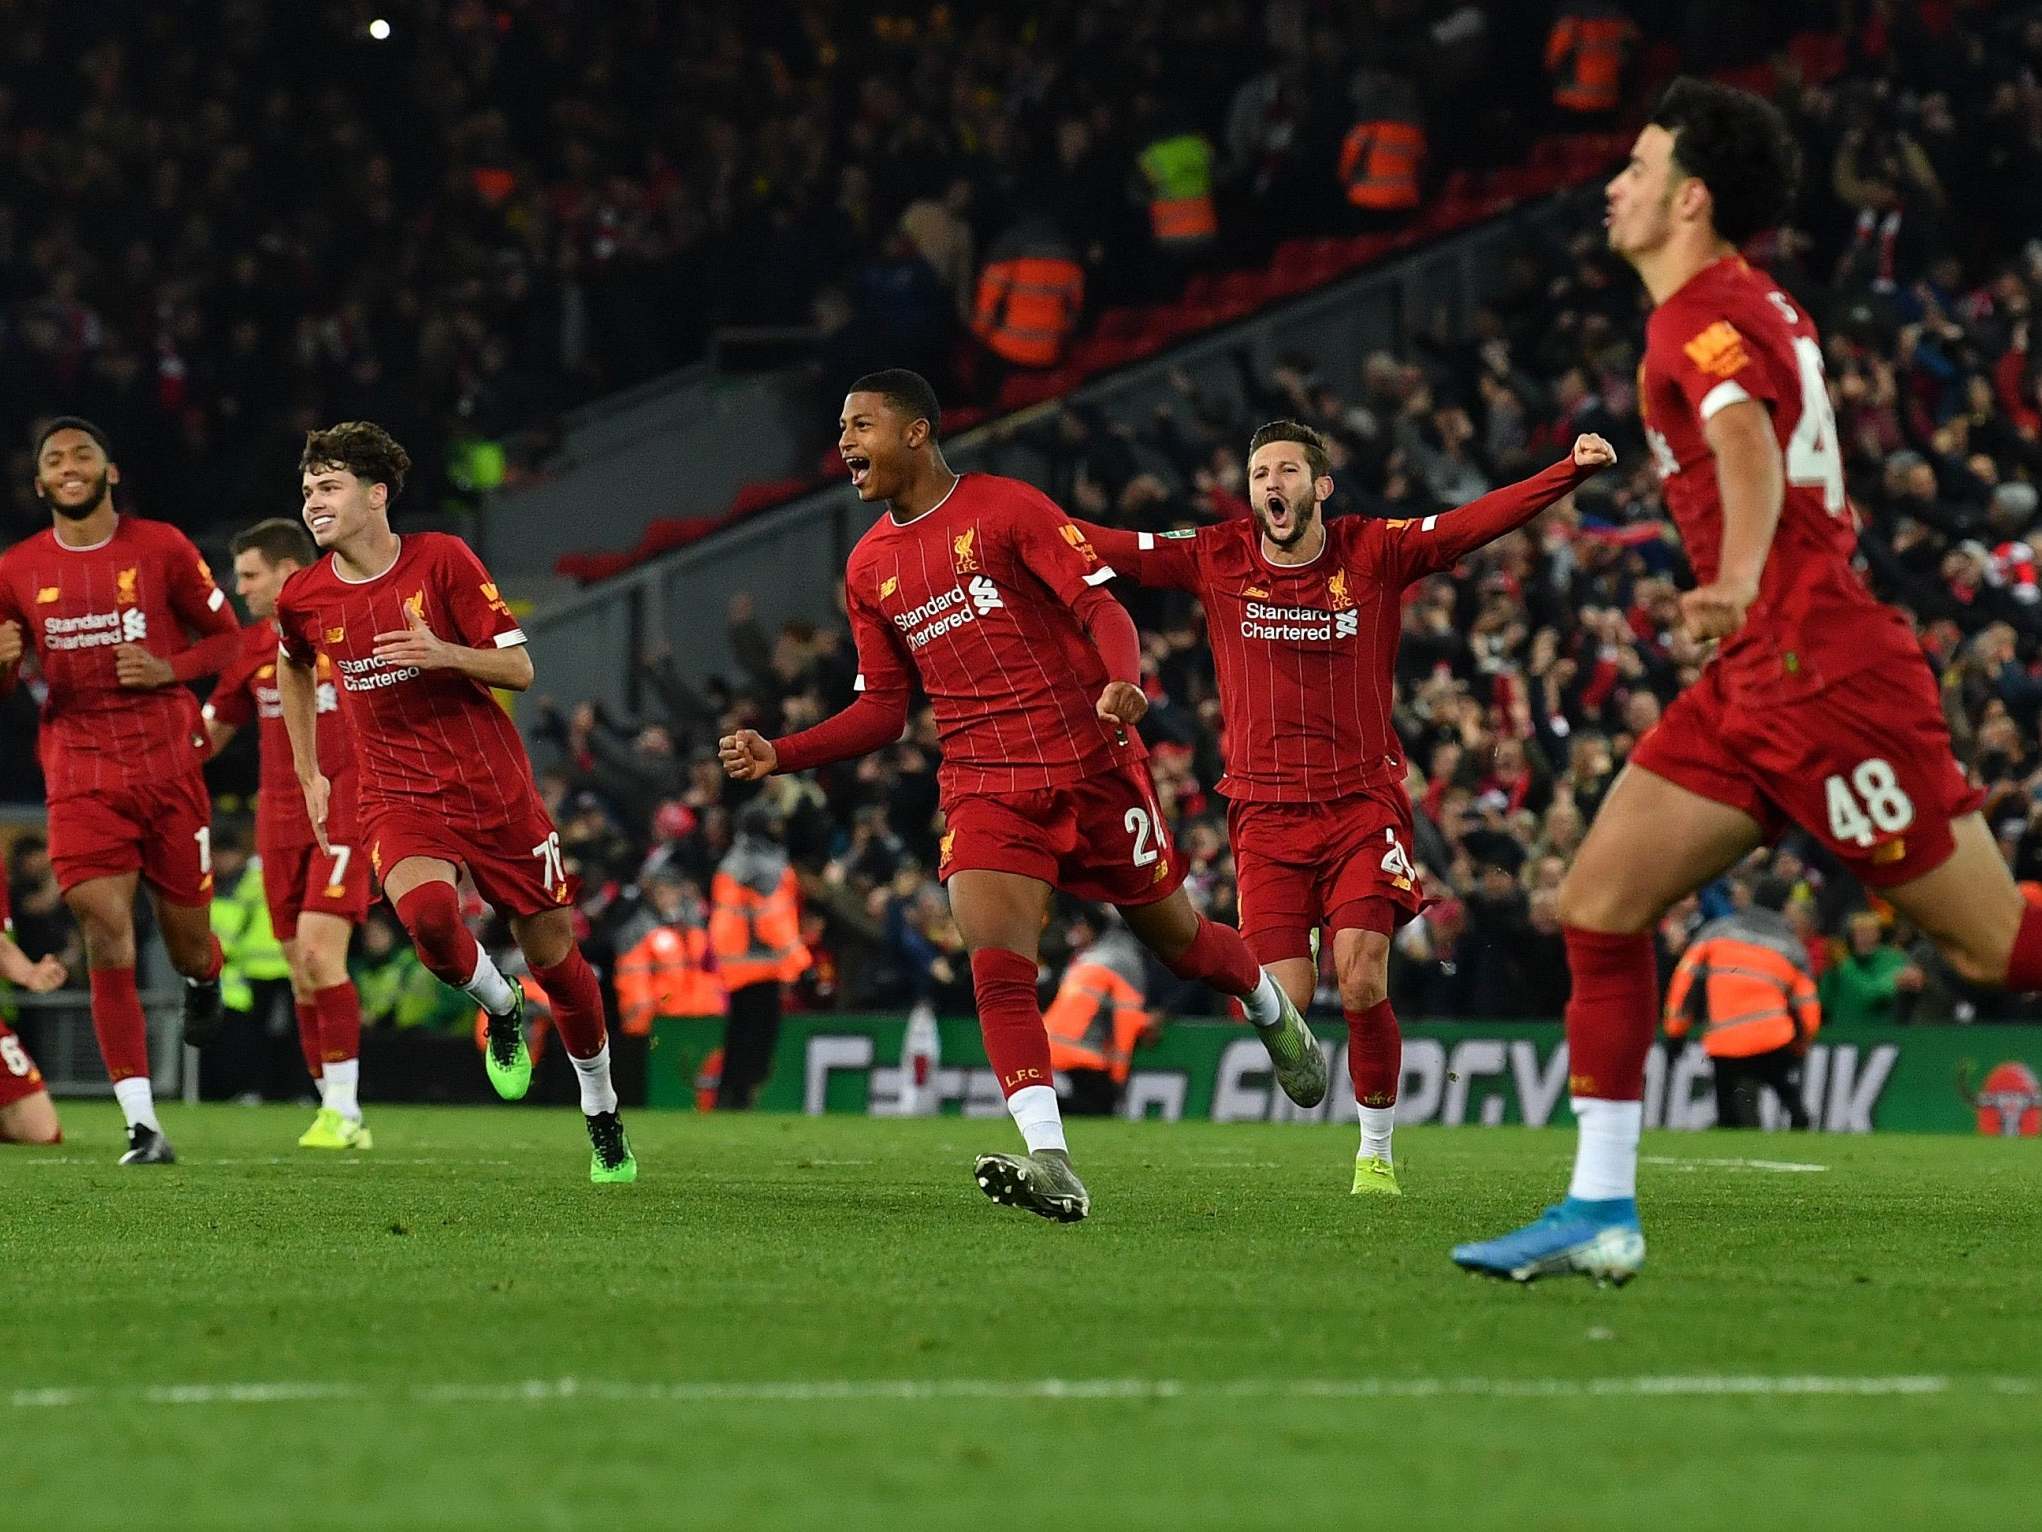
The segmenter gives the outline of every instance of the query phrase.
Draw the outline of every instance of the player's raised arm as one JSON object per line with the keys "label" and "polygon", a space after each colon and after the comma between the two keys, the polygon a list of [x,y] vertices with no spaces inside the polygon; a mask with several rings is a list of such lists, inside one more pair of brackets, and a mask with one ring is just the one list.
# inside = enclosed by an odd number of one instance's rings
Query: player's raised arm
{"label": "player's raised arm", "polygon": [[806,730],[770,741],[754,730],[740,730],[719,740],[719,756],[726,773],[737,780],[756,780],[777,772],[797,772],[866,754],[899,739],[906,725],[910,688],[908,667],[896,631],[881,614],[870,608],[854,589],[847,594],[846,606],[860,665],[856,698],[848,707]]}
{"label": "player's raised arm", "polygon": [[1585,434],[1578,437],[1569,456],[1528,479],[1499,488],[1459,508],[1426,517],[1387,523],[1388,565],[1404,583],[1449,569],[1468,553],[1524,525],[1616,459],[1614,449],[1599,435]]}
{"label": "player's raised arm", "polygon": [[1189,530],[1155,533],[1109,528],[1081,520],[1072,521],[1103,562],[1117,576],[1128,578],[1141,586],[1196,591],[1200,584],[1199,564],[1194,551],[1195,532]]}

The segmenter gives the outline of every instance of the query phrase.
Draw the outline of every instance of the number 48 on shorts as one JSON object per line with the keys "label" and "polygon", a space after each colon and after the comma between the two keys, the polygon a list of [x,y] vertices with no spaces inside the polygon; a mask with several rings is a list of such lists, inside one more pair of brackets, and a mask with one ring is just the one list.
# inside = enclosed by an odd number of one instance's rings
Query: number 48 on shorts
{"label": "number 48 on shorts", "polygon": [[1830,831],[1836,840],[1862,847],[1871,847],[1879,835],[1895,835],[1907,830],[1916,817],[1913,802],[1899,784],[1894,768],[1886,759],[1873,757],[1859,762],[1848,774],[1838,773],[1825,778],[1825,791]]}

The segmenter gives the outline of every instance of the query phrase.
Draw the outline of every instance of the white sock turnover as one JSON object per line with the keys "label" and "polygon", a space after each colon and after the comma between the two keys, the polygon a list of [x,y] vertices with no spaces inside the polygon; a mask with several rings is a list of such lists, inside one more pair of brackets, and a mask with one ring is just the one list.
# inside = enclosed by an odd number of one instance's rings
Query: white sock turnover
{"label": "white sock turnover", "polygon": [[582,1111],[586,1117],[617,1111],[619,1099],[612,1082],[609,1045],[606,1040],[602,1047],[592,1056],[585,1058],[569,1056],[577,1075]]}
{"label": "white sock turnover", "polygon": [[1587,1201],[1635,1197],[1637,1158],[1642,1126],[1642,1102],[1587,1098],[1569,1098],[1579,1126],[1575,1164],[1568,1195]]}
{"label": "white sock turnover", "polygon": [[1031,1153],[1043,1149],[1067,1150],[1058,1100],[1054,1089],[1046,1085],[1031,1085],[1008,1095],[1006,1104]]}

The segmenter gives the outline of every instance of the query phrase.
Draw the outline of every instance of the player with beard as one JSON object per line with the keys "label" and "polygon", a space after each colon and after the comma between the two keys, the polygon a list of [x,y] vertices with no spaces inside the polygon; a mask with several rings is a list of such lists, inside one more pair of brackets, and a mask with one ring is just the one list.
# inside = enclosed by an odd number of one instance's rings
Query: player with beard
{"label": "player with beard", "polygon": [[209,752],[197,701],[183,682],[221,669],[239,642],[235,616],[195,546],[175,527],[116,512],[113,493],[120,480],[105,434],[85,419],[61,416],[46,423],[35,442],[36,493],[52,510],[52,527],[0,554],[0,687],[12,686],[24,655],[34,654],[44,684],[39,751],[47,786],[50,854],[63,895],[84,936],[95,1034],[128,1127],[123,1164],[171,1163],[175,1156],[154,1111],[144,1015],[136,987],[134,906],[138,883],[147,883],[171,962],[185,978],[184,1039],[202,1047],[219,1035],[221,949],[211,930],[210,806],[201,770]]}
{"label": "player with beard", "polygon": [[1202,918],[1181,888],[1185,868],[1171,843],[1134,727],[1148,706],[1139,684],[1139,640],[1127,613],[1101,587],[1113,575],[1058,506],[1029,485],[993,475],[952,473],[939,447],[940,410],[928,382],[912,372],[892,369],[854,382],[839,422],[839,448],[861,502],[887,506],[848,559],[844,596],[861,667],[854,704],[816,727],[771,741],[744,729],[719,744],[726,772],[747,781],[851,758],[896,742],[906,726],[911,677],[918,677],[936,715],[942,755],[939,777],[945,825],[938,867],[969,954],[985,1049],[1028,1153],[980,1155],[974,1179],[990,1199],[1066,1223],[1087,1216],[1090,1196],[1070,1165],[1037,990],[1038,944],[1054,890],[1119,908],[1130,930],[1180,978],[1205,982],[1242,1002],[1289,1097],[1309,1107],[1324,1098],[1327,1063],[1299,1013],[1233,930]]}
{"label": "player with beard", "polygon": [[1247,478],[1253,518],[1152,535],[1078,524],[1107,564],[1141,584],[1191,591],[1204,609],[1226,730],[1220,794],[1227,796],[1243,936],[1301,1011],[1309,1005],[1316,983],[1316,933],[1329,930],[1349,1040],[1347,1061],[1361,1128],[1352,1192],[1401,1196],[1392,1153],[1392,1126],[1401,1070],[1401,1035],[1386,992],[1392,934],[1426,904],[1408,849],[1412,833],[1404,754],[1392,722],[1393,678],[1405,586],[1451,567],[1468,552],[1520,526],[1616,458],[1607,441],[1579,436],[1569,459],[1454,511],[1410,519],[1325,518],[1320,507],[1333,491],[1330,460],[1319,432],[1292,420],[1263,425],[1251,438]]}

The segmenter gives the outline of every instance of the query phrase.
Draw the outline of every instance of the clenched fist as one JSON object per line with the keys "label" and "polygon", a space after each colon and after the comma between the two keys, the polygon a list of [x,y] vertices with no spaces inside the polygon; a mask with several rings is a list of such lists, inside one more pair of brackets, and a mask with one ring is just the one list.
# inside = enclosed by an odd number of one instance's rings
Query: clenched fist
{"label": "clenched fist", "polygon": [[777,767],[777,755],[771,743],[755,730],[743,729],[719,739],[719,758],[724,769],[731,778],[741,781],[759,780],[771,774]]}
{"label": "clenched fist", "polygon": [[1603,467],[1613,465],[1617,460],[1617,455],[1609,442],[1598,434],[1584,433],[1577,437],[1572,450],[1572,460],[1577,467]]}

